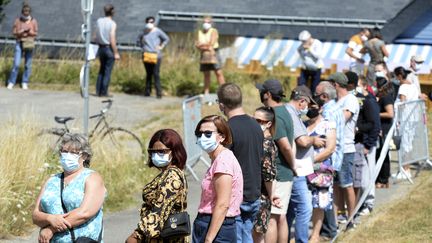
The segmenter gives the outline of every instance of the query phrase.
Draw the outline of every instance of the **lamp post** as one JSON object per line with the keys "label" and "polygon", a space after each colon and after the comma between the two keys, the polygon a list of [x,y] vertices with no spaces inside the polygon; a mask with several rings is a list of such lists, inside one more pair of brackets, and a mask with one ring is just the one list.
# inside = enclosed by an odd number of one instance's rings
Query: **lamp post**
{"label": "lamp post", "polygon": [[87,137],[88,135],[89,111],[89,79],[90,67],[89,52],[91,36],[91,17],[93,9],[93,0],[81,0],[81,7],[84,20],[84,24],[81,26],[82,30],[82,36],[85,41],[85,58],[83,83],[81,89],[82,89],[82,93],[84,100],[83,123],[83,132]]}

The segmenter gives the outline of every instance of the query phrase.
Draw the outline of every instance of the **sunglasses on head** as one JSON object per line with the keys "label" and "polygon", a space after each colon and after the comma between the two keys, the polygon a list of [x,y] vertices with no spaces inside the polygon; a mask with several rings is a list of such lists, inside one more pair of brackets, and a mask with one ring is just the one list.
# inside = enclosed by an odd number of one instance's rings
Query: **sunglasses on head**
{"label": "sunglasses on head", "polygon": [[167,149],[148,149],[148,152],[151,153],[166,154],[167,154],[171,151],[168,147]]}
{"label": "sunglasses on head", "polygon": [[215,131],[211,131],[207,130],[208,131],[195,131],[195,136],[198,138],[202,137],[203,133],[205,136],[205,137],[210,138]]}

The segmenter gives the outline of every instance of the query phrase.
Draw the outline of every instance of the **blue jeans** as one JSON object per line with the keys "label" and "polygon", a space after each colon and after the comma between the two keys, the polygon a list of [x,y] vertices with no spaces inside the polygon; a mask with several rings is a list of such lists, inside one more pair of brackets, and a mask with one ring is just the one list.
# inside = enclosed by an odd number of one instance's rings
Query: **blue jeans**
{"label": "blue jeans", "polygon": [[242,202],[241,206],[240,207],[241,213],[242,214],[236,217],[237,235],[237,243],[248,242],[253,242],[252,235],[253,223],[258,212],[260,207],[260,200],[259,197],[256,201],[250,202]]}
{"label": "blue jeans", "polygon": [[18,75],[20,63],[21,63],[21,58],[24,52],[25,65],[22,79],[22,83],[28,83],[31,73],[32,69],[31,64],[32,66],[32,50],[29,50],[25,51],[22,49],[22,45],[20,41],[17,41],[15,46],[14,59],[13,67],[9,77],[8,82],[9,83],[15,84]]}
{"label": "blue jeans", "polygon": [[308,241],[309,222],[310,222],[312,214],[312,197],[311,193],[308,188],[306,177],[303,176],[299,177],[294,177],[293,181],[293,185],[291,195],[287,216],[288,228],[289,233],[294,220],[295,218],[295,235],[296,243],[302,242],[307,243]]}
{"label": "blue jeans", "polygon": [[110,81],[111,72],[113,68],[115,61],[114,55],[113,51],[110,46],[99,46],[98,53],[100,61],[100,68],[97,79],[96,88],[96,95],[100,96],[104,96],[108,95],[108,89]]}
{"label": "blue jeans", "polygon": [[315,90],[318,85],[320,81],[321,71],[321,69],[313,70],[315,71],[309,70],[301,69],[301,73],[298,81],[298,85],[306,85],[307,87],[307,82],[309,79],[310,78],[312,79],[310,89],[313,95],[315,91]]}
{"label": "blue jeans", "polygon": [[353,186],[353,176],[352,172],[353,164],[355,153],[344,153],[343,157],[343,161],[339,172],[337,172],[337,181],[340,187],[343,188],[347,188]]}
{"label": "blue jeans", "polygon": [[[198,214],[193,224],[192,241],[194,243],[203,243],[207,234],[208,229],[210,225],[212,215],[208,214]],[[236,243],[236,223],[234,218],[230,218],[226,217],[223,222],[213,242],[218,243]]]}

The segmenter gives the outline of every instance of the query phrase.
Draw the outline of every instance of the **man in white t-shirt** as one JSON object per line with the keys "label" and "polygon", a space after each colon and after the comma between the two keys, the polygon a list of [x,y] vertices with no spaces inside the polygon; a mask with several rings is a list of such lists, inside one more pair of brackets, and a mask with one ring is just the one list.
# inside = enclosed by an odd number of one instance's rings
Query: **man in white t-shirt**
{"label": "man in white t-shirt", "polygon": [[360,109],[359,106],[358,99],[347,90],[348,83],[348,79],[345,74],[338,72],[329,76],[329,81],[333,82],[335,86],[337,94],[337,103],[343,111],[346,123],[345,122],[344,135],[344,154],[341,168],[337,176],[337,185],[335,188],[336,209],[343,209],[344,203],[346,203],[348,211],[348,218],[353,214],[356,202],[355,201],[355,195],[353,187],[353,182],[352,169],[355,151],[355,145],[354,141],[356,124]]}
{"label": "man in white t-shirt", "polygon": [[364,63],[363,54],[360,52],[364,46],[364,42],[366,42],[370,36],[370,32],[368,28],[362,28],[359,33],[356,34],[351,37],[348,43],[347,49],[346,50],[346,54],[351,57],[350,58],[350,64],[349,69],[354,72],[358,74],[363,74],[364,70]]}

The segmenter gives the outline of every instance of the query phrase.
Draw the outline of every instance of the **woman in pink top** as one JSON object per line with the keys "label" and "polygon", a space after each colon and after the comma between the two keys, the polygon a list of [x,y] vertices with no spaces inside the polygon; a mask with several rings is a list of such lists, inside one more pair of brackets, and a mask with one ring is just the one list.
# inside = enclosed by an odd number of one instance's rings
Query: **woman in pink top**
{"label": "woman in pink top", "polygon": [[243,197],[243,180],[241,168],[234,154],[228,149],[224,147],[232,143],[232,138],[230,129],[226,121],[220,116],[212,115],[204,118],[199,122],[195,130],[195,134],[197,138],[197,144],[208,154],[212,161],[212,163],[206,174],[201,184],[202,190],[201,199],[198,211],[198,215],[194,222],[192,239],[193,243],[212,242],[236,242],[236,228],[235,217],[240,215],[240,207]]}

